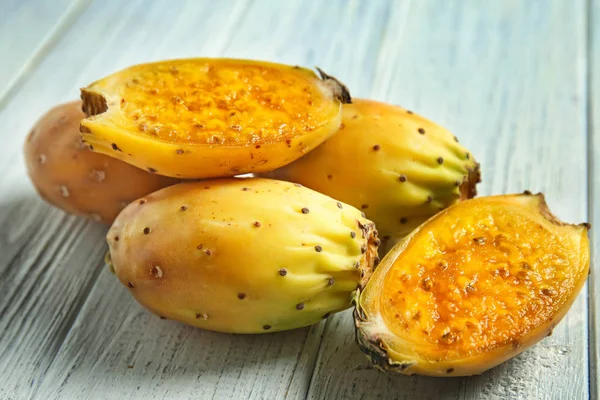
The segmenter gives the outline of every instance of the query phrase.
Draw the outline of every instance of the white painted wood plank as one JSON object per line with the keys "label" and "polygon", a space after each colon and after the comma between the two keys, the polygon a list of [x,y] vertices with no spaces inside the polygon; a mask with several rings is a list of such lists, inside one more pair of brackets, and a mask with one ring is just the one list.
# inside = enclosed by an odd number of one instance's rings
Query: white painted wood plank
{"label": "white painted wood plank", "polygon": [[85,6],[87,0],[1,0],[0,5],[0,103],[1,105],[5,96],[27,73],[36,63],[40,61],[51,48],[53,44],[78,15]]}
{"label": "white painted wood plank", "polygon": [[592,226],[591,234],[592,242],[592,259],[591,272],[589,280],[590,290],[589,300],[590,304],[590,398],[597,399],[600,395],[600,273],[598,266],[600,243],[600,213],[597,208],[600,203],[600,0],[591,0],[589,4],[588,19],[589,38],[588,83],[588,97],[589,103],[588,126],[589,144],[588,163],[590,170],[588,211]]}
{"label": "white painted wood plank", "polygon": [[[26,178],[21,152],[24,137],[36,118],[52,105],[78,96],[78,88],[101,76],[135,63],[174,57],[215,56],[248,57],[308,65],[316,63],[343,78],[347,75],[366,93],[373,75],[373,63],[364,62],[375,55],[387,14],[386,1],[370,3],[335,1],[324,5],[320,3],[265,1],[181,2],[129,1],[95,1],[25,81],[0,114],[0,126],[14,134],[6,137],[0,150],[0,193],[7,193],[0,200],[0,205],[7,204],[7,219],[0,224],[10,224],[11,229],[21,229],[26,220],[35,226],[25,232],[56,239],[38,240],[29,248],[24,245],[29,236],[23,233],[23,243],[0,243],[0,264],[7,269],[22,268],[18,279],[10,275],[4,284],[13,291],[0,299],[0,306],[7,311],[0,320],[5,336],[0,336],[2,355],[0,375],[8,377],[8,384],[1,388],[0,398],[28,398],[32,393],[39,398],[171,397],[260,398],[304,398],[309,385],[323,325],[274,335],[243,337],[204,332],[152,317],[138,306],[114,278],[104,272],[92,288],[105,247],[103,241],[104,229],[66,217],[37,200]],[[35,214],[14,213],[12,202],[35,205]],[[36,259],[42,259],[44,284],[40,287],[35,277]],[[344,40],[362,31],[351,46],[343,46]],[[85,304],[71,331],[71,324],[84,300]],[[43,324],[29,317],[44,313]],[[73,311],[64,316],[63,306]],[[355,70],[354,63],[365,65]]]}
{"label": "white painted wood plank", "polygon": [[[377,63],[377,73],[372,95],[377,98],[404,105],[450,128],[478,158],[483,168],[482,195],[528,190],[545,192],[551,208],[566,221],[581,222],[586,220],[586,203],[585,1],[524,1],[513,0],[486,2],[471,1],[451,2],[428,0],[411,2],[409,16],[397,11],[392,13]],[[449,379],[393,376],[375,371],[356,347],[350,313],[336,316],[327,323],[309,394],[312,399],[378,398],[383,399],[544,399],[588,399],[588,349],[586,292],[585,288],[568,315],[550,337],[515,359],[478,377]]]}

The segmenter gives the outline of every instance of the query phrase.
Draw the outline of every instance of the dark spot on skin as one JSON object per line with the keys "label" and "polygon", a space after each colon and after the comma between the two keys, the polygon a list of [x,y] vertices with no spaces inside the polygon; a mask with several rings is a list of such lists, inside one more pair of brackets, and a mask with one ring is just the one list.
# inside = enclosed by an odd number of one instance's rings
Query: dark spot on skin
{"label": "dark spot on skin", "polygon": [[454,372],[454,368],[450,368],[445,371],[449,374]]}
{"label": "dark spot on skin", "polygon": [[477,237],[479,238],[474,238],[473,241],[478,244],[484,244],[486,243],[486,239],[483,237]]}
{"label": "dark spot on skin", "polygon": [[204,253],[208,256],[212,255],[212,250],[208,249],[207,249],[203,251],[205,252]]}
{"label": "dark spot on skin", "polygon": [[337,206],[339,209],[343,209],[343,207],[342,203],[338,202],[337,201]]}
{"label": "dark spot on skin", "polygon": [[421,134],[425,134],[425,130],[422,128],[418,128],[418,132]]}
{"label": "dark spot on skin", "polygon": [[148,167],[147,170],[152,173],[156,173],[157,171],[157,170],[151,167]]}
{"label": "dark spot on skin", "polygon": [[333,175],[329,174],[327,176],[328,180],[332,180],[333,179]]}
{"label": "dark spot on skin", "polygon": [[456,143],[457,142],[458,144],[459,141],[457,137],[455,136],[453,136],[453,137]]}
{"label": "dark spot on skin", "polygon": [[263,328],[265,330],[269,330],[271,329],[271,325],[264,325]]}
{"label": "dark spot on skin", "polygon": [[197,246],[198,251],[199,250],[202,250],[203,246],[203,244],[201,244]]}
{"label": "dark spot on skin", "polygon": [[253,224],[254,227],[261,227],[261,223],[259,221],[255,221]]}
{"label": "dark spot on skin", "polygon": [[114,236],[113,240],[115,241],[119,241],[119,236]]}
{"label": "dark spot on skin", "polygon": [[239,293],[237,296],[239,300],[244,300],[246,298],[246,294],[244,293]]}
{"label": "dark spot on skin", "polygon": [[288,147],[291,147],[291,141],[292,143],[291,139],[286,139],[286,143]]}
{"label": "dark spot on skin", "polygon": [[356,238],[356,233],[353,231],[351,231],[350,234],[351,238],[354,238],[352,239]]}
{"label": "dark spot on skin", "polygon": [[413,111],[409,110],[407,110],[408,115],[409,114],[413,114]]}
{"label": "dark spot on skin", "polygon": [[93,151],[94,148],[93,145],[90,144],[88,147],[90,151]]}
{"label": "dark spot on skin", "polygon": [[240,190],[244,191],[248,191],[251,189],[247,187],[244,187]]}
{"label": "dark spot on skin", "polygon": [[146,203],[146,200],[145,199],[141,199],[140,201],[139,199],[139,204],[142,205]]}
{"label": "dark spot on skin", "polygon": [[121,149],[116,145],[118,144],[112,143],[111,146],[113,150],[117,151],[121,151]]}
{"label": "dark spot on skin", "polygon": [[344,123],[341,123],[339,127],[340,130],[344,129],[345,127]]}
{"label": "dark spot on skin", "polygon": [[326,312],[328,313],[324,314],[322,318],[324,319],[328,318],[331,314],[330,312]]}
{"label": "dark spot on skin", "polygon": [[521,343],[517,340],[516,340],[512,342],[512,347],[515,351],[516,350],[521,347]]}
{"label": "dark spot on skin", "polygon": [[400,175],[399,177],[399,181],[402,182],[406,182],[407,180],[407,179],[406,175]]}
{"label": "dark spot on skin", "polygon": [[315,251],[318,252],[322,252],[322,247],[318,245],[315,246]]}
{"label": "dark spot on skin", "polygon": [[360,266],[360,263],[361,262],[357,261],[354,263],[354,266],[357,270]]}
{"label": "dark spot on skin", "polygon": [[175,153],[180,155],[184,153],[184,150],[180,149],[178,149],[175,151],[177,152]]}
{"label": "dark spot on skin", "polygon": [[442,157],[438,157],[437,159],[437,163],[441,165],[441,163],[442,165],[444,161]]}
{"label": "dark spot on skin", "polygon": [[405,224],[407,223],[407,219],[406,217],[402,217],[401,219],[400,217],[400,222],[401,224]]}
{"label": "dark spot on skin", "polygon": [[283,277],[284,276],[286,276],[288,272],[287,270],[288,269],[282,268],[278,270],[278,274]]}
{"label": "dark spot on skin", "polygon": [[129,288],[133,289],[135,287],[133,283],[132,282],[128,282],[127,285]]}
{"label": "dark spot on skin", "polygon": [[467,160],[470,159],[470,154],[469,153],[465,153],[467,154],[465,155]]}
{"label": "dark spot on skin", "polygon": [[210,186],[205,186],[204,189],[210,189]]}
{"label": "dark spot on skin", "polygon": [[305,207],[301,209],[301,212],[304,214],[308,214],[310,212],[308,208]]}
{"label": "dark spot on skin", "polygon": [[426,201],[427,203],[431,203],[433,200],[432,196],[428,196]]}
{"label": "dark spot on skin", "polygon": [[256,145],[255,147],[256,149],[260,149],[261,147],[261,145]]}
{"label": "dark spot on skin", "polygon": [[531,191],[527,190],[526,190],[522,193],[525,195],[531,195],[532,193]]}
{"label": "dark spot on skin", "polygon": [[333,278],[329,278],[328,277],[327,286],[331,286],[335,283],[335,279]]}
{"label": "dark spot on skin", "polygon": [[143,229],[143,233],[146,235],[150,233],[151,231],[152,230],[148,227],[147,227]]}
{"label": "dark spot on skin", "polygon": [[380,149],[380,145],[374,145],[373,148],[374,151],[379,151]]}
{"label": "dark spot on skin", "polygon": [[367,253],[366,252],[366,246],[362,245],[364,246],[361,246],[361,254]]}
{"label": "dark spot on skin", "polygon": [[187,206],[183,205],[180,207],[181,212],[182,211],[185,211],[189,208]]}
{"label": "dark spot on skin", "polygon": [[303,310],[304,308],[304,303],[299,303],[296,305],[296,309],[299,310]]}

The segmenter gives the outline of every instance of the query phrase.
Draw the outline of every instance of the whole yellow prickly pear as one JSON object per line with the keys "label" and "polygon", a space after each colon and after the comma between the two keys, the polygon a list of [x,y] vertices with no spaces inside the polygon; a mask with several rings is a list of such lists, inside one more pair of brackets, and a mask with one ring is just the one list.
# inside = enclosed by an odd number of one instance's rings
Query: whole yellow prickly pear
{"label": "whole yellow prickly pear", "polygon": [[112,265],[117,276],[141,304],[159,315],[210,330],[237,333],[256,333],[286,330],[310,325],[334,313],[350,307],[353,292],[368,279],[374,264],[378,263],[377,248],[379,241],[374,225],[357,209],[297,184],[266,179],[229,179],[179,184],[151,194],[129,205],[117,218],[107,235]]}
{"label": "whole yellow prickly pear", "polygon": [[437,212],[463,198],[469,198],[475,195],[475,186],[479,179],[479,166],[468,150],[461,146],[453,135],[443,128],[400,107],[369,100],[354,99],[352,104],[343,105],[343,126],[331,139],[303,157],[290,164],[269,173],[265,176],[299,183],[352,205],[362,210],[375,222],[385,247],[389,249],[395,243]]}

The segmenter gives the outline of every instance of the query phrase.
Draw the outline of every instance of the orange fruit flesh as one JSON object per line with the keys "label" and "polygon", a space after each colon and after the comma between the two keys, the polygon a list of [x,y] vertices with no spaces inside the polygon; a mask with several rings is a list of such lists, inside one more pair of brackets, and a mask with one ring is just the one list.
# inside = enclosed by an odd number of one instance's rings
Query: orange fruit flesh
{"label": "orange fruit flesh", "polygon": [[451,209],[445,218],[434,220],[414,236],[386,276],[380,298],[380,306],[387,325],[396,334],[414,345],[416,350],[425,360],[448,360],[472,356],[510,344],[516,348],[520,346],[519,338],[551,319],[572,294],[578,277],[583,273],[572,266],[580,265],[579,254],[571,252],[567,239],[537,222],[516,208],[491,204],[476,207]]}
{"label": "orange fruit flesh", "polygon": [[339,104],[333,100],[331,91],[309,70],[274,64],[224,59],[226,60],[177,60],[133,67],[99,83],[99,92],[105,93],[119,103],[119,113],[111,117],[114,125],[132,132],[173,143],[240,145],[275,142],[298,136],[327,125],[338,114]]}

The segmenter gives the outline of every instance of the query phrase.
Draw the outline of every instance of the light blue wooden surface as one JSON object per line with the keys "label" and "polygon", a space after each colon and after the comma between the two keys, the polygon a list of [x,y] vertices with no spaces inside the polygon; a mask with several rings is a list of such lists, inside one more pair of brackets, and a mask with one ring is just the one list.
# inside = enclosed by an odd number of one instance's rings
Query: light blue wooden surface
{"label": "light blue wooden surface", "polygon": [[[600,227],[594,207],[600,195],[600,175],[594,155],[599,153],[600,72],[600,0],[522,0],[448,2],[443,0],[267,1],[256,0],[196,1],[14,1],[0,0],[0,124],[3,133],[0,153],[0,399],[54,398],[173,398],[408,399],[597,398],[598,367],[597,297],[600,289],[593,272],[588,285],[555,333],[527,352],[480,377],[449,379],[391,376],[374,371],[355,344],[349,311],[310,328],[261,336],[235,336],[206,332],[155,318],[140,307],[105,268],[102,260],[105,228],[68,216],[38,200],[27,180],[21,153],[23,140],[36,118],[56,103],[76,98],[80,87],[97,78],[134,63],[175,57],[218,56],[257,58],[323,68],[342,79],[357,97],[369,97],[404,105],[451,129],[483,164],[481,195],[529,190],[545,192],[551,207],[562,219],[575,222],[588,220]],[[594,251],[600,237],[593,234]]]}

